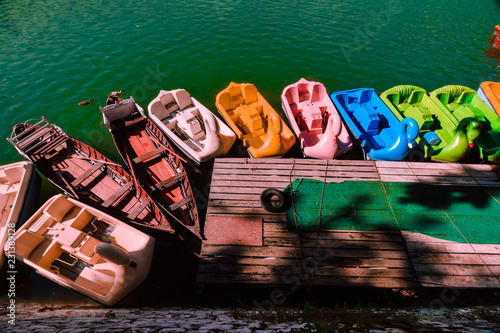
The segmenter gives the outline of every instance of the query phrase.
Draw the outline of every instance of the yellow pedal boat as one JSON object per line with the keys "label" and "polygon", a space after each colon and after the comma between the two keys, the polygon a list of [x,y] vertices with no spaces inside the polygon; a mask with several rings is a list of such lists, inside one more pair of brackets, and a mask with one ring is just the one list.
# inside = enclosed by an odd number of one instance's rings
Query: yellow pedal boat
{"label": "yellow pedal boat", "polygon": [[294,135],[278,114],[262,96],[253,84],[245,83],[239,84],[231,82],[228,87],[221,91],[216,98],[216,106],[219,112],[226,122],[242,142],[247,149],[251,157],[257,158],[275,156],[282,156],[293,146],[296,140]]}

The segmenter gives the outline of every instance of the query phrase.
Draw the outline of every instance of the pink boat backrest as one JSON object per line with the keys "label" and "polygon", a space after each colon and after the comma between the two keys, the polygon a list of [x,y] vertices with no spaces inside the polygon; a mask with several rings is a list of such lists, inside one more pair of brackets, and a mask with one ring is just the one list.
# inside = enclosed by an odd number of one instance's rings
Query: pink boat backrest
{"label": "pink boat backrest", "polygon": [[175,98],[172,93],[168,93],[161,96],[160,99],[161,102],[169,113],[178,109],[179,107],[176,102]]}
{"label": "pink boat backrest", "polygon": [[298,117],[297,116],[301,111],[298,107],[299,100],[298,91],[296,86],[291,86],[286,90],[285,94],[286,102],[289,106],[289,107],[292,112],[294,118]]}
{"label": "pink boat backrest", "polygon": [[26,229],[25,228],[16,238],[16,248],[15,253],[23,258],[28,258],[32,251],[40,244],[46,239],[43,236]]}
{"label": "pink boat backrest", "polygon": [[320,84],[315,84],[313,87],[312,94],[310,98],[311,103],[314,103],[322,100],[325,95],[326,90],[324,86]]}
{"label": "pink boat backrest", "polygon": [[175,98],[180,109],[183,110],[189,106],[191,106],[193,103],[190,94],[185,90],[180,90],[175,93]]}
{"label": "pink boat backrest", "polygon": [[161,121],[168,117],[170,114],[162,103],[163,102],[157,101],[153,103],[150,108],[151,114],[155,115],[160,121]]}
{"label": "pink boat backrest", "polygon": [[306,101],[309,101],[310,99],[309,85],[307,84],[298,84],[297,86],[297,90],[298,96],[297,101],[298,103]]}
{"label": "pink boat backrest", "polygon": [[157,101],[152,104],[150,109],[152,114],[154,114],[158,119],[163,120],[170,116],[170,113],[179,108],[172,93],[166,93],[160,96],[159,101]]}
{"label": "pink boat backrest", "polygon": [[73,203],[68,200],[63,196],[62,196],[45,208],[44,213],[49,215],[50,216],[56,221],[61,223],[63,219],[66,214],[67,214],[69,210],[75,206]]}

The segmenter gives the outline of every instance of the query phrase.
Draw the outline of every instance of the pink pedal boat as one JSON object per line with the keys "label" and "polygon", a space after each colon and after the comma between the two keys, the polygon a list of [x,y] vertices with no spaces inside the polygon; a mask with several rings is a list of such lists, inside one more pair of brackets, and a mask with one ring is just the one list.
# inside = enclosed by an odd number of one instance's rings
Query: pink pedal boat
{"label": "pink pedal boat", "polygon": [[324,159],[333,159],[346,152],[352,149],[353,145],[350,137],[343,123],[339,114],[322,83],[307,80],[303,78],[297,82],[286,87],[281,95],[282,107],[294,132],[299,139],[304,156],[313,158]]}

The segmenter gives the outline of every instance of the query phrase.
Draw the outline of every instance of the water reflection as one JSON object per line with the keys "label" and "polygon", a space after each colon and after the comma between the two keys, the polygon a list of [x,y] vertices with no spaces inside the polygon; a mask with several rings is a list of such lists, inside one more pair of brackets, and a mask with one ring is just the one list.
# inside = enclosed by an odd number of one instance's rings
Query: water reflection
{"label": "water reflection", "polygon": [[[487,42],[492,44],[492,45],[489,49],[484,52],[484,55],[489,58],[493,59],[498,63],[500,63],[500,25],[496,25],[495,29],[493,34],[487,38]],[[497,65],[493,64],[493,66],[497,68],[500,73],[500,65]],[[495,76],[500,77],[500,74]]]}
{"label": "water reflection", "polygon": [[486,56],[495,60],[500,63],[500,49],[497,48],[492,46],[484,53],[485,55]]}

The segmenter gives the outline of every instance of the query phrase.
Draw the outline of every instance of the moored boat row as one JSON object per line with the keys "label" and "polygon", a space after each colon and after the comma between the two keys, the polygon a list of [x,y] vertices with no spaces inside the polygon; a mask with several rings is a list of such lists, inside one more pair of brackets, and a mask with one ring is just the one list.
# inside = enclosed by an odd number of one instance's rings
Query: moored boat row
{"label": "moored boat row", "polygon": [[[356,140],[361,146],[367,159],[395,161],[407,158],[414,160],[432,160],[444,162],[458,162],[470,153],[475,144],[478,148],[478,157],[484,161],[500,163],[500,142],[498,125],[500,109],[500,82],[483,82],[477,94],[473,89],[461,86],[446,86],[429,93],[420,87],[405,85],[390,88],[378,96],[373,89],[364,88],[335,92],[329,96],[323,83],[302,79],[284,88],[281,96],[282,108],[290,128],[264,98],[253,84],[232,82],[216,96],[215,105],[230,129],[214,115],[204,107],[184,90],[162,91],[149,105],[149,115],[175,144],[190,158],[197,163],[226,154],[237,136],[252,158],[283,156],[294,145],[296,136],[304,157],[328,159],[337,158],[352,149]],[[199,152],[205,146],[218,153],[195,153],[191,147],[197,147]]]}
{"label": "moored boat row", "polygon": [[[148,114],[132,99],[110,98],[106,106],[101,108],[103,119],[126,166],[122,167],[93,148],[69,136],[60,128],[43,117],[39,122],[16,124],[8,141],[45,177],[66,194],[51,198],[31,219],[16,231],[14,238],[19,247],[16,257],[57,283],[74,289],[104,304],[113,305],[144,280],[148,272],[153,238],[144,234],[151,230],[165,231],[165,235],[187,232],[199,240],[203,238],[195,199],[181,154],[198,164],[227,154],[238,137],[252,158],[284,156],[297,141],[305,157],[324,159],[339,158],[360,143],[367,159],[392,161],[415,157],[419,151],[425,159],[447,162],[459,162],[476,146],[480,159],[495,163],[500,162],[500,128],[498,82],[483,83],[479,92],[460,86],[447,86],[428,93],[417,86],[397,86],[377,95],[373,89],[365,88],[334,92],[330,96],[322,83],[302,79],[284,88],[281,98],[282,107],[290,128],[253,85],[232,83],[217,95],[215,104],[222,120],[183,89],[163,91],[148,105]],[[135,249],[130,242],[143,245]],[[8,253],[8,243],[4,248]]]}

